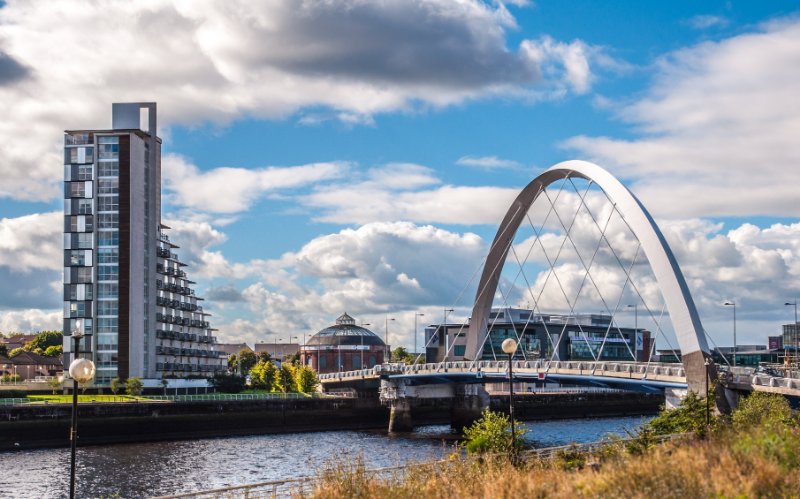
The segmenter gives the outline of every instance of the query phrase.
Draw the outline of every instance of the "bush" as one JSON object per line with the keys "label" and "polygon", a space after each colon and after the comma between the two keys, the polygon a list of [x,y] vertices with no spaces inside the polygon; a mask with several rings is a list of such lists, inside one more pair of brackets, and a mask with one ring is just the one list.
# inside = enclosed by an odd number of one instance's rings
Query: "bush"
{"label": "bush", "polygon": [[26,391],[22,390],[10,389],[12,390],[0,390],[0,398],[26,398],[27,394]]}
{"label": "bush", "polygon": [[278,372],[276,388],[280,391],[287,393],[292,392],[297,392],[298,389],[295,377],[295,367],[285,361]]}
{"label": "bush", "polygon": [[10,374],[7,374],[0,376],[0,381],[7,383],[17,382],[21,381],[21,375],[18,374],[14,375]]}
{"label": "bush", "polygon": [[136,377],[131,377],[126,380],[125,384],[128,394],[132,396],[137,396],[141,394],[143,388],[143,384],[140,378]]}
{"label": "bush", "polygon": [[[494,453],[506,453],[512,450],[512,442],[511,423],[507,415],[485,409],[480,419],[471,426],[464,429],[465,445],[467,452],[471,454]],[[516,436],[517,450],[522,447],[522,437],[527,431],[516,428]]]}
{"label": "bush", "polygon": [[255,389],[268,390],[274,390],[277,374],[277,369],[274,363],[270,360],[265,360],[261,359],[249,372],[250,380],[250,386]]}
{"label": "bush", "polygon": [[776,427],[790,422],[792,418],[792,410],[786,398],[782,395],[755,391],[745,398],[740,399],[738,407],[732,416],[733,425],[736,430],[740,431],[759,426]]}
{"label": "bush", "polygon": [[299,391],[303,393],[311,393],[315,391],[319,383],[316,372],[310,366],[301,366],[296,369],[296,381]]}
{"label": "bush", "polygon": [[[671,434],[692,432],[701,435],[705,435],[706,425],[706,399],[701,397],[691,390],[677,408],[671,409],[662,408],[658,416],[651,420],[643,429],[650,432],[655,435],[667,435]],[[712,424],[716,424],[716,418],[711,411],[711,420]],[[714,411],[713,404],[709,409]],[[714,393],[713,389],[709,392]]]}
{"label": "bush", "polygon": [[211,384],[215,389],[215,390],[224,393],[239,393],[245,388],[245,377],[235,374],[218,374],[209,380]]}
{"label": "bush", "polygon": [[116,395],[119,393],[122,386],[121,380],[118,378],[113,378],[110,383],[110,389],[113,394]]}

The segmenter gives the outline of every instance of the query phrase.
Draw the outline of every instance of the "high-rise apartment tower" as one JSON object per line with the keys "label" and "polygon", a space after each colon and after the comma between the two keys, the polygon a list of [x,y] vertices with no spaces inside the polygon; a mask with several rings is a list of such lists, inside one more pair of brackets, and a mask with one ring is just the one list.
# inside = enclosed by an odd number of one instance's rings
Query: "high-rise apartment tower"
{"label": "high-rise apartment tower", "polygon": [[165,233],[168,228],[161,223],[161,139],[156,136],[157,116],[155,103],[115,103],[112,107],[112,128],[107,130],[70,130],[65,132],[64,317],[64,335],[65,366],[74,358],[70,335],[78,328],[86,335],[81,342],[79,356],[93,359],[97,369],[95,384],[105,386],[114,378],[139,377],[149,379],[195,375],[210,375],[225,369],[224,356],[215,347],[216,340],[200,301],[174,249],[178,248]]}

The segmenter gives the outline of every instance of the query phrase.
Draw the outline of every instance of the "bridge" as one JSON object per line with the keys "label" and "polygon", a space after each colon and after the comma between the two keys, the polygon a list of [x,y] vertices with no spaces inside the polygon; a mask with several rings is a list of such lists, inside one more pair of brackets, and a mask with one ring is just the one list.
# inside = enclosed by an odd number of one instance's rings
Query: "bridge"
{"label": "bridge", "polygon": [[[508,381],[509,360],[486,360],[485,345],[490,336],[492,305],[499,296],[508,308],[509,291],[500,290],[501,275],[510,256],[520,267],[511,284],[512,288],[521,274],[528,284],[526,297],[533,301],[533,310],[542,316],[541,302],[545,287],[553,276],[570,314],[575,314],[577,304],[588,283],[611,319],[598,352],[586,341],[594,361],[563,361],[554,357],[567,333],[567,321],[557,334],[547,334],[553,353],[550,359],[512,360],[514,381],[554,381],[562,383],[684,394],[689,390],[703,394],[711,384],[716,386],[715,406],[723,413],[736,404],[738,393],[751,390],[770,391],[790,396],[800,396],[800,380],[762,376],[746,370],[715,365],[699,315],[685,279],[674,255],[658,226],[639,199],[609,172],[594,164],[583,161],[567,161],[550,167],[526,186],[512,203],[500,225],[484,262],[470,318],[464,323],[466,343],[463,359],[452,360],[454,342],[448,344],[442,362],[407,366],[390,364],[364,370],[320,375],[321,384],[326,391],[348,388],[380,387],[381,400],[391,406],[390,431],[410,429],[413,425],[411,407],[416,399],[446,397],[453,399],[454,425],[469,424],[487,405],[488,395],[483,385]],[[631,294],[654,322],[658,335],[663,334],[660,317],[669,317],[681,354],[681,364],[662,364],[650,362],[605,362],[600,360],[626,291]],[[599,253],[618,264],[624,279],[615,298],[601,288],[591,273]],[[658,318],[651,298],[645,296],[632,277],[640,253],[644,255],[663,299],[662,314]],[[574,297],[569,295],[555,269],[568,241],[575,253],[574,264],[585,272]],[[537,242],[550,268],[538,293],[534,293],[524,270],[524,264]],[[581,212],[593,231],[599,232],[599,240],[593,252],[582,252],[571,235]],[[626,227],[637,243],[633,257],[624,254],[629,247],[615,248],[607,235],[614,215],[619,219],[618,225]],[[560,246],[555,254],[549,254],[541,239],[549,223],[564,230]],[[586,199],[593,188],[601,191],[609,205],[607,218],[593,214]],[[521,258],[514,244],[516,236],[526,221],[534,231],[528,254]],[[565,188],[573,188],[577,210],[565,219],[558,210]],[[533,222],[529,212],[537,200],[549,201],[550,207],[539,228]],[[575,180],[589,182],[585,190],[576,188]],[[553,185],[561,185],[551,196],[547,189]],[[518,345],[522,338],[515,327],[514,332]]]}

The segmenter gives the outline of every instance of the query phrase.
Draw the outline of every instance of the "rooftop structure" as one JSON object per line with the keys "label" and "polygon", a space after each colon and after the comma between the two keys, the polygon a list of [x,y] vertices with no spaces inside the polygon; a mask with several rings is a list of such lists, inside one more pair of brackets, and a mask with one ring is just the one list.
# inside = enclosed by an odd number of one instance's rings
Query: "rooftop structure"
{"label": "rooftop structure", "polygon": [[345,312],[336,320],[335,324],[323,329],[312,336],[301,348],[301,362],[311,366],[320,373],[360,369],[374,366],[383,363],[387,356],[388,346],[378,335],[366,328],[356,325],[356,320]]}

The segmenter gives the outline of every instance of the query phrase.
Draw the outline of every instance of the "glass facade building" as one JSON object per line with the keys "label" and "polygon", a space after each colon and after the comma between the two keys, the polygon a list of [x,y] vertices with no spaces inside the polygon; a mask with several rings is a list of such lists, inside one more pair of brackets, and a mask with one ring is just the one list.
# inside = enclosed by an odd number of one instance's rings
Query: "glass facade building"
{"label": "glass facade building", "polygon": [[65,135],[64,242],[64,338],[65,366],[74,358],[72,332],[80,328],[85,335],[78,354],[94,360],[97,370],[95,385],[107,386],[113,378],[141,377],[147,379],[159,379],[166,376],[182,377],[194,374],[208,375],[225,370],[225,356],[216,350],[213,330],[185,272],[161,221],[161,139],[156,136],[156,103],[113,104],[111,129],[67,131]]}

